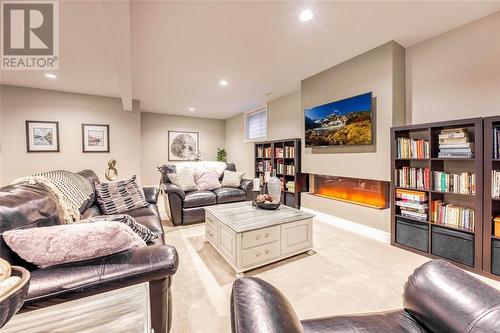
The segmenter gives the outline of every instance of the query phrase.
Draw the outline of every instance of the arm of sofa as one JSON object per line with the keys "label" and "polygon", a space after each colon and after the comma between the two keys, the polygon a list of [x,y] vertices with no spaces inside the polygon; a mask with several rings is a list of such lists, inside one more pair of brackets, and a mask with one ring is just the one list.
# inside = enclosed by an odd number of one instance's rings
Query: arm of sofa
{"label": "arm of sofa", "polygon": [[177,226],[183,223],[182,211],[183,205],[183,201],[185,197],[185,192],[179,187],[169,182],[161,184],[161,190],[163,194],[165,202],[165,208],[168,216],[172,223]]}
{"label": "arm of sofa", "polygon": [[240,189],[242,189],[246,194],[246,199],[249,201],[253,200],[252,189],[253,191],[253,180],[251,179],[242,179],[240,185]]}
{"label": "arm of sofa", "polygon": [[403,296],[403,304],[405,309],[418,321],[425,324],[426,328],[433,332],[469,332],[473,333],[486,332],[499,332],[500,326],[500,308],[498,304],[500,299],[500,291],[483,282],[450,263],[443,260],[433,260],[417,268],[405,284]]}
{"label": "arm of sofa", "polygon": [[292,307],[284,295],[274,287],[268,283],[258,278],[249,277],[237,279],[233,284],[231,298],[231,324],[233,333],[281,332],[294,333],[303,333],[303,328]]}
{"label": "arm of sofa", "polygon": [[153,204],[157,204],[159,192],[159,188],[156,186],[150,186],[146,187],[143,187],[143,190],[145,198],[147,202]]}
{"label": "arm of sofa", "polygon": [[185,198],[185,192],[178,186],[169,182],[167,183],[162,183],[160,188],[164,194],[175,194],[179,196],[182,200]]}

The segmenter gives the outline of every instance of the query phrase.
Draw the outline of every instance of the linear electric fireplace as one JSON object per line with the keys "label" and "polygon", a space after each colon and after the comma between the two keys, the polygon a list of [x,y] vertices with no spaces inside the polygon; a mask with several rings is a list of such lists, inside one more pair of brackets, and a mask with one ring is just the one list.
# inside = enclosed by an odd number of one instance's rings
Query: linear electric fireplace
{"label": "linear electric fireplace", "polygon": [[332,199],[361,205],[373,208],[380,209],[389,208],[389,196],[390,183],[386,181],[364,179],[332,176],[320,175],[313,175],[313,179],[312,194],[323,197]]}

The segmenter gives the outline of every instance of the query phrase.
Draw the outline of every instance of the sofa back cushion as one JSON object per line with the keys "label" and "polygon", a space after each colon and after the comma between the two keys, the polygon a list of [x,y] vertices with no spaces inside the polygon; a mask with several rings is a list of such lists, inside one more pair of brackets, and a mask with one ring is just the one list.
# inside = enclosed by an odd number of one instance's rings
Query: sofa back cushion
{"label": "sofa back cushion", "polygon": [[224,173],[222,181],[222,187],[227,187],[236,188],[240,187],[242,178],[243,178],[244,172],[236,172],[225,170]]}
{"label": "sofa back cushion", "polygon": [[182,162],[175,164],[164,165],[157,168],[161,173],[161,183],[169,182],[168,174],[173,173],[184,171],[188,170],[193,173],[197,171],[214,171],[218,176],[221,180],[223,175],[224,170],[236,171],[235,163],[231,163],[212,161],[198,161],[196,162]]}
{"label": "sofa back cushion", "polygon": [[136,176],[134,175],[131,179],[123,181],[96,184],[96,196],[102,213],[108,215],[124,213],[130,210],[148,206],[148,203],[145,199],[143,191],[138,185],[136,181]]}
{"label": "sofa back cushion", "polygon": [[142,247],[146,246],[145,242],[125,224],[118,222],[103,221],[92,223],[83,223],[19,230],[11,230],[4,232],[3,237],[8,246],[22,258],[42,268],[50,266],[102,257],[137,247]]}
{"label": "sofa back cushion", "polygon": [[181,190],[185,192],[194,191],[198,189],[198,187],[194,180],[194,176],[192,172],[188,170],[184,170],[182,171],[168,174],[168,177],[171,183],[178,186]]}
{"label": "sofa back cushion", "polygon": [[209,190],[209,191],[221,188],[221,184],[219,180],[219,178],[216,172],[212,171],[196,171],[193,175],[196,184],[200,190]]}

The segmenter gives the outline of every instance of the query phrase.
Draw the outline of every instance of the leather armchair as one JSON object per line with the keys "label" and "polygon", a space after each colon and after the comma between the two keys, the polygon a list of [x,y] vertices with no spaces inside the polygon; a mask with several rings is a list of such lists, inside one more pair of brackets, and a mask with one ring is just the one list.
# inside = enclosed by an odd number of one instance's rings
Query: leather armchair
{"label": "leather armchair", "polygon": [[433,260],[416,269],[405,284],[403,296],[403,309],[379,313],[345,316],[336,316],[300,321],[285,296],[270,284],[258,278],[240,278],[234,282],[231,298],[231,321],[233,333],[345,333],[349,332],[358,333],[485,333],[500,332],[500,291],[488,285],[444,260]]}
{"label": "leather armchair", "polygon": [[251,179],[242,179],[240,186],[240,190],[241,189],[245,192],[247,200],[246,198],[246,200],[249,201],[253,200],[253,196],[252,192],[253,188],[253,180]]}

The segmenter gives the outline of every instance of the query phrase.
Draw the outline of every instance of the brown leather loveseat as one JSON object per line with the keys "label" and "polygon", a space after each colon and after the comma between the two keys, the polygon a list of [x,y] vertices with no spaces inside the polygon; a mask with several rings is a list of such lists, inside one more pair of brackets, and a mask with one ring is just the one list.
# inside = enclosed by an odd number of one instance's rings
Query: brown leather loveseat
{"label": "brown leather loveseat", "polygon": [[[8,261],[13,265],[23,266],[31,271],[31,279],[27,298],[21,312],[29,311],[117,289],[144,282],[149,282],[151,314],[151,323],[155,333],[167,333],[171,323],[171,287],[172,275],[176,272],[178,265],[178,255],[175,248],[166,244],[157,205],[158,190],[153,187],[145,187],[144,193],[149,205],[126,213],[151,230],[159,233],[159,237],[145,247],[132,249],[104,257],[40,269],[18,257],[0,238],[0,257]],[[0,233],[15,228],[26,228],[50,226],[60,224],[60,214],[56,198],[45,186],[22,183],[6,186],[0,189]],[[82,213],[82,219],[102,214],[94,197]],[[85,170],[79,173],[93,183],[100,180],[92,170]]]}

